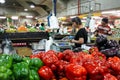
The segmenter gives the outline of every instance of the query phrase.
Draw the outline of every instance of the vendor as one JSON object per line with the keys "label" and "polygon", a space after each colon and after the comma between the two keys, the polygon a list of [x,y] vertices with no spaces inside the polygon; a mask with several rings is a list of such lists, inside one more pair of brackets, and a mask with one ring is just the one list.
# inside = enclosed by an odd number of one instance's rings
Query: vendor
{"label": "vendor", "polygon": [[108,26],[108,18],[103,18],[101,24],[99,25],[98,26],[95,32],[96,35],[111,35],[112,34],[110,26]]}
{"label": "vendor", "polygon": [[73,27],[78,28],[78,30],[73,40],[70,41],[73,43],[75,43],[75,48],[80,47],[81,47],[82,44],[86,44],[87,42],[87,38],[88,38],[86,29],[82,26],[82,23],[80,18],[78,17],[76,17],[72,19],[72,26],[75,26]]}

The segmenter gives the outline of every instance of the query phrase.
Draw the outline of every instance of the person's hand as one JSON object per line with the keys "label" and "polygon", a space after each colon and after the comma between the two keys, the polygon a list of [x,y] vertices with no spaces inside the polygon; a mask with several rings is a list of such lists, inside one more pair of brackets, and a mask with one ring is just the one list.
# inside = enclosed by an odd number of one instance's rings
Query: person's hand
{"label": "person's hand", "polygon": [[73,43],[74,43],[74,39],[71,39],[70,42]]}
{"label": "person's hand", "polygon": [[72,43],[72,39],[71,39],[68,41]]}

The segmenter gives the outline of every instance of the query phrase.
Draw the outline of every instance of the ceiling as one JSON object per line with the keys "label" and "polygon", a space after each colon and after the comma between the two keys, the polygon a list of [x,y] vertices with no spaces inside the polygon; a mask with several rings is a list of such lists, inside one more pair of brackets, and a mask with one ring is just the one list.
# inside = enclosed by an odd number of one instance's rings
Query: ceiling
{"label": "ceiling", "polygon": [[[44,17],[42,16],[47,16],[52,10],[52,0],[4,0],[7,1],[3,4],[0,4],[0,15],[11,15],[9,16],[13,15],[24,16],[28,15],[39,16]],[[57,11],[61,10],[65,8],[66,8],[66,6],[62,4],[66,2],[66,0],[57,0]],[[31,3],[33,5],[35,5],[35,8],[30,8]],[[25,12],[24,9],[28,9],[29,10]]]}

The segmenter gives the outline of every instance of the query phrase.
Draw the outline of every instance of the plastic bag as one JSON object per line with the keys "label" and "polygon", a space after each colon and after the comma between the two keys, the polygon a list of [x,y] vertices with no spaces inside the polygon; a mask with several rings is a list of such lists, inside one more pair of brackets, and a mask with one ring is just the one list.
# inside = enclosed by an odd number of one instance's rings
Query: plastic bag
{"label": "plastic bag", "polygon": [[2,41],[2,47],[1,45],[2,49],[3,52],[1,53],[6,54],[15,54],[16,52],[17,51],[13,48],[12,43],[12,41],[11,40],[6,38],[6,39]]}

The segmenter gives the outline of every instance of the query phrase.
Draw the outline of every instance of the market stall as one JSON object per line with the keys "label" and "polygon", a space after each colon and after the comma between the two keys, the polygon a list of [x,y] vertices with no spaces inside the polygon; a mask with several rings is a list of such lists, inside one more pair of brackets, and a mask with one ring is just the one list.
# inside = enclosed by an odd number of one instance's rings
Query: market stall
{"label": "market stall", "polygon": [[49,33],[45,32],[22,32],[20,33],[4,33],[0,34],[0,41],[5,40],[3,39],[7,38],[11,40],[13,41],[11,42],[37,42],[42,39],[49,39]]}
{"label": "market stall", "polygon": [[37,48],[40,47],[41,47],[39,43],[40,40],[44,39],[48,40],[46,39],[49,39],[49,33],[47,32],[23,32],[19,33],[4,33],[0,34],[0,38],[1,46],[3,52],[6,53],[6,49],[7,51],[11,51],[11,49],[13,47],[12,51],[13,50],[15,50],[19,55],[24,56],[30,56],[32,54],[32,50],[35,49],[36,49],[34,45],[37,44],[38,44]]}
{"label": "market stall", "polygon": [[[120,0],[108,0],[110,1],[104,0],[0,0],[0,11],[1,9],[0,16],[0,80],[120,80],[120,15],[120,9],[119,11],[120,5],[119,6]],[[100,24],[103,17],[107,17],[109,19],[108,24],[111,29],[111,34],[103,35],[96,35],[95,31]],[[81,28],[74,28],[77,27],[83,27],[87,30],[86,35],[79,36],[84,33],[81,32],[78,36],[80,37],[74,41],[77,36],[75,36],[76,32]],[[73,17],[74,18],[79,16],[80,20],[76,19],[74,20],[78,23],[73,22],[75,21],[71,22]],[[82,44],[76,48],[75,43]],[[110,10],[112,9],[116,9],[111,12],[111,11],[106,12],[106,10]],[[87,36],[85,37],[88,38],[88,41],[84,39],[83,36]],[[75,24],[82,24],[80,26]],[[104,29],[108,30],[104,27]],[[107,31],[102,31],[105,32]]]}

